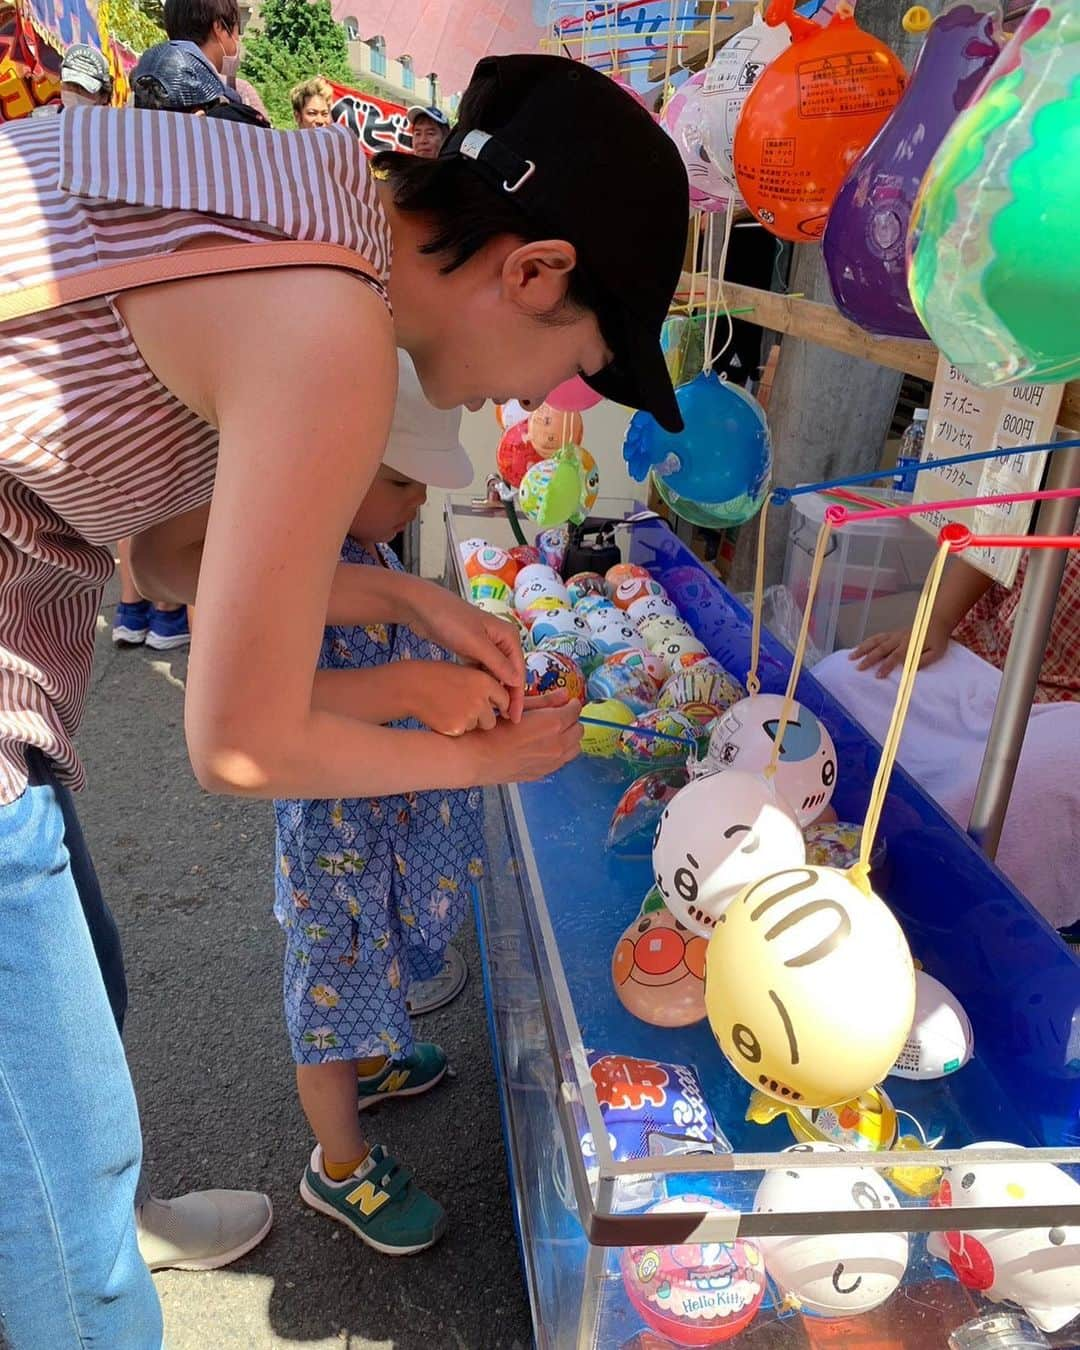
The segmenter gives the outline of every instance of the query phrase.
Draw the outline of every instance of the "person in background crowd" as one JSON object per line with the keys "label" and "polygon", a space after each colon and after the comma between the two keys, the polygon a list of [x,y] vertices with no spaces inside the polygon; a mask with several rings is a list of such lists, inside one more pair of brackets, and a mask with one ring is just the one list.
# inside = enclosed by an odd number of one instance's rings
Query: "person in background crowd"
{"label": "person in background crowd", "polygon": [[234,85],[241,58],[240,35],[240,16],[237,0],[165,0],[163,11],[163,25],[171,44],[186,49],[197,56],[218,79],[228,100],[240,104],[243,100]]}
{"label": "person in background crowd", "polygon": [[234,121],[269,129],[269,121],[258,110],[231,97],[217,74],[188,43],[168,42],[149,49],[143,54],[130,76],[134,108],[144,110],[173,111],[196,115],[213,115],[216,119]]}
{"label": "person in background crowd", "polygon": [[64,109],[85,105],[108,105],[111,101],[113,89],[112,77],[107,58],[97,49],[87,44],[74,44],[67,49],[61,67],[61,99]]}
{"label": "person in background crowd", "polygon": [[303,129],[321,128],[330,124],[333,99],[333,91],[328,81],[321,76],[316,76],[293,87],[290,94],[294,115],[298,128]]}
{"label": "person in background crowd", "polygon": [[415,106],[408,109],[407,115],[412,131],[413,153],[421,158],[437,158],[450,131],[450,124],[447,115],[440,109],[434,106],[428,107]]}

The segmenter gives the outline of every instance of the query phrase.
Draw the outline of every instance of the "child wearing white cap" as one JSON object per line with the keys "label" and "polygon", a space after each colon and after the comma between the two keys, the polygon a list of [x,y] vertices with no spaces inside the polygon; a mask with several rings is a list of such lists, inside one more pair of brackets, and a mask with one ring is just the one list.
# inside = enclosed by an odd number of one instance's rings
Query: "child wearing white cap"
{"label": "child wearing white cap", "polygon": [[[350,1227],[363,1241],[386,1254],[409,1254],[431,1245],[445,1228],[444,1211],[380,1145],[369,1147],[360,1129],[358,1111],[386,1097],[416,1095],[436,1086],[447,1070],[446,1056],[438,1046],[414,1041],[406,1003],[410,981],[430,979],[440,970],[447,944],[465,917],[474,882],[483,871],[483,794],[475,789],[357,800],[276,801],[277,855],[275,913],[286,934],[284,1001],[301,1102],[318,1142],[299,1188],[306,1203]],[[425,499],[427,485],[456,489],[471,482],[472,468],[459,441],[460,411],[438,412],[425,401],[410,359],[399,351],[399,391],[384,463],[355,516],[341,554],[345,562],[401,569],[387,543],[411,520]],[[449,654],[401,624],[326,629],[319,662],[321,669],[392,667],[398,686],[408,678],[408,661],[449,661]],[[502,689],[491,680],[493,709]]]}

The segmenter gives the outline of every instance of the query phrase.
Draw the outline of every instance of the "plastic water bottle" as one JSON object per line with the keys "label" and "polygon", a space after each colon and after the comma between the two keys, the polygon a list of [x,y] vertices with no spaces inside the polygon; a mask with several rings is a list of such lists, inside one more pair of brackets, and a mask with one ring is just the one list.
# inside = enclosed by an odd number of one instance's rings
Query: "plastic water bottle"
{"label": "plastic water bottle", "polygon": [[921,462],[928,417],[928,409],[920,408],[915,410],[912,421],[903,433],[898,453],[896,469],[893,479],[893,487],[895,491],[911,494],[915,489],[918,475],[911,470]]}

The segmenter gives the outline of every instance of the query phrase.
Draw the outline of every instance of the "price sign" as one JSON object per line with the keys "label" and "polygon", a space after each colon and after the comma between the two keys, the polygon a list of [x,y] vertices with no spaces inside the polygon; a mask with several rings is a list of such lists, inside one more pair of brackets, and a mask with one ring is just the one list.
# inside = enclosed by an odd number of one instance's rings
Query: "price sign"
{"label": "price sign", "polygon": [[[927,462],[1000,448],[1001,455],[988,460],[918,473],[915,504],[978,497],[991,497],[1040,489],[1047,453],[1009,454],[1023,447],[1052,441],[1065,385],[1015,384],[990,390],[978,389],[943,354],[939,358],[931,400],[923,459]],[[948,522],[960,522],[979,535],[1018,535],[1027,534],[1035,502],[1018,502],[972,508],[945,509],[913,516],[913,520],[934,535]],[[1012,586],[1020,560],[1020,550],[986,547],[965,550],[963,559],[1005,586]]]}

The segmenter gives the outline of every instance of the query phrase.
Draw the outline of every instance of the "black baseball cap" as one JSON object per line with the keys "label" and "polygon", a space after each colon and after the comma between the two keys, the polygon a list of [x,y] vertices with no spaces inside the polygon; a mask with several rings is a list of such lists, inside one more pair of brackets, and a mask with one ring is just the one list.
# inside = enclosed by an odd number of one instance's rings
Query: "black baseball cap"
{"label": "black baseball cap", "polygon": [[137,105],[141,81],[155,82],[162,92],[169,110],[178,111],[203,108],[227,97],[226,88],[223,81],[207,60],[184,44],[171,42],[166,42],[147,49],[140,58],[129,78]]}
{"label": "black baseball cap", "polygon": [[[597,318],[615,360],[587,381],[599,394],[621,403],[650,412],[664,428],[675,433],[684,427],[659,339],[683,265],[690,216],[687,173],[673,142],[640,105],[603,73],[567,58],[543,55],[510,55],[481,59],[461,100],[457,122],[439,156],[457,154],[473,162],[493,185],[512,195],[526,216],[575,246],[583,273],[598,295]],[[583,208],[582,194],[595,194],[595,203]]]}

